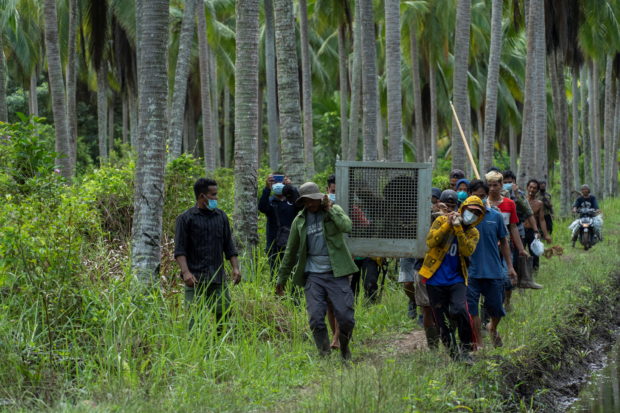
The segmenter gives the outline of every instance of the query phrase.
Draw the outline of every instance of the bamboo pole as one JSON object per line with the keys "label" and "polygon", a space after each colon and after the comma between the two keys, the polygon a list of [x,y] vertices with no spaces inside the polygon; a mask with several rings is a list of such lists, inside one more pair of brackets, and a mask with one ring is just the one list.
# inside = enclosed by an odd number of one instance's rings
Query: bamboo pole
{"label": "bamboo pole", "polygon": [[466,150],[467,155],[475,175],[477,179],[480,179],[480,175],[475,162],[472,155],[471,150],[468,143],[464,133],[456,111],[452,102],[453,101],[449,101],[452,112],[454,116],[464,145]]}

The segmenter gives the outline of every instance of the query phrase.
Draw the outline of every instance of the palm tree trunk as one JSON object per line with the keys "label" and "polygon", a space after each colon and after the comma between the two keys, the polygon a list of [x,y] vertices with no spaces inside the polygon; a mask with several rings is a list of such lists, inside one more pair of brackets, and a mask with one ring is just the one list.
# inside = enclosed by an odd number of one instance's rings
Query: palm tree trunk
{"label": "palm tree trunk", "polygon": [[37,81],[38,77],[36,71],[36,67],[32,73],[30,77],[29,108],[29,115],[37,117],[39,116],[38,104]]}
{"label": "palm tree trunk", "polygon": [[[457,6],[455,35],[454,56],[453,95],[455,109],[463,130],[467,134],[470,129],[468,122],[470,109],[468,103],[467,74],[468,76],[468,62],[470,39],[471,9],[471,0],[457,0]],[[456,119],[452,120],[452,167],[465,170],[469,164],[466,159],[465,148],[456,123]]]}
{"label": "palm tree trunk", "polygon": [[201,3],[196,9],[198,17],[198,32],[199,54],[199,66],[201,90],[201,102],[203,135],[203,142],[205,169],[208,175],[215,169],[216,165],[215,146],[212,123],[211,92],[209,69],[209,48],[207,40],[207,27],[204,3]]}
{"label": "palm tree trunk", "polygon": [[[545,21],[544,16],[544,4],[538,4],[540,14],[536,36],[536,72],[535,70],[536,82],[535,90],[536,98],[536,103],[534,104],[535,120],[534,128],[535,156],[534,160],[535,166],[534,170],[536,178],[546,180],[548,176],[548,151],[547,128],[547,112],[546,79],[545,75],[546,71]],[[561,100],[566,101],[565,97]],[[564,78],[562,73],[562,79]]]}
{"label": "palm tree trunk", "polygon": [[186,121],[188,133],[188,144],[185,152],[194,156],[197,156],[198,151],[197,144],[197,136],[196,125],[197,121],[196,116],[196,110],[195,106],[192,101],[188,93],[187,102]]}
{"label": "palm tree trunk", "polygon": [[304,146],[305,154],[306,176],[310,178],[315,174],[313,149],[314,151],[313,136],[313,131],[312,92],[312,84],[308,30],[307,0],[299,0],[300,24],[300,41],[302,73],[302,97],[303,119]]}
{"label": "palm tree trunk", "polygon": [[115,111],[115,101],[113,95],[108,105],[108,115],[107,119],[108,123],[107,131],[108,133],[108,154],[111,155],[114,149],[115,129],[114,131]]}
{"label": "palm tree trunk", "polygon": [[[613,147],[612,154],[617,154],[620,147],[620,81],[616,80],[616,87],[615,110],[615,114],[614,131],[612,140],[614,145]],[[612,190],[612,194],[618,194],[618,163],[615,155],[612,158],[612,171],[611,178],[612,182],[611,186]]]}
{"label": "palm tree trunk", "polygon": [[168,74],[167,68],[168,56],[168,34],[169,4],[168,0],[137,0],[136,4],[138,19],[141,32],[138,57],[140,61],[138,65],[142,70],[138,70],[139,120],[139,150],[136,168],[131,260],[133,272],[138,279],[147,283],[153,283],[158,280],[161,257],[161,245],[164,196],[164,173],[166,157],[167,126]]}
{"label": "palm tree trunk", "polygon": [[215,153],[215,164],[218,168],[222,166],[221,154],[222,150],[221,139],[220,135],[219,106],[220,95],[218,82],[217,61],[213,49],[209,48],[209,72],[211,89],[212,105],[212,126],[213,138]]}
{"label": "palm tree trunk", "polygon": [[612,162],[617,160],[617,154],[613,152],[613,147],[612,143],[613,139],[614,119],[614,103],[615,97],[612,90],[613,82],[612,74],[613,70],[613,55],[607,55],[605,78],[604,121],[604,167],[603,184],[601,195],[607,197],[612,195],[611,180],[612,169]]}
{"label": "palm tree trunk", "polygon": [[[385,159],[385,153],[384,142],[385,138],[384,133],[384,121],[383,116],[380,109],[377,114],[377,160],[384,161]],[[377,102],[377,107],[380,107],[380,101]]]}
{"label": "palm tree trunk", "polygon": [[258,146],[257,155],[257,161],[258,165],[261,165],[261,160],[264,154],[265,146],[263,140],[263,125],[264,121],[263,119],[264,107],[263,109],[264,101],[264,86],[259,83],[258,92],[258,129],[257,142]]}
{"label": "palm tree trunk", "polygon": [[560,211],[562,216],[567,216],[570,209],[572,176],[571,175],[571,163],[570,138],[568,132],[568,113],[564,83],[564,68],[559,49],[550,54],[549,65],[549,70],[553,95],[553,110],[555,118],[556,130],[556,139],[558,147],[560,170],[560,186],[561,190],[560,197]]}
{"label": "palm tree trunk", "polygon": [[52,101],[52,108],[56,135],[55,150],[58,155],[56,162],[60,169],[62,176],[69,180],[73,177],[74,171],[71,161],[70,137],[65,94],[65,88],[59,48],[56,5],[55,0],[44,0],[44,7],[45,33],[45,43],[48,66],[49,83]]}
{"label": "palm tree trunk", "polygon": [[527,183],[532,176],[535,165],[535,114],[534,105],[539,104],[537,100],[536,85],[537,87],[536,75],[537,65],[536,61],[537,57],[537,31],[540,30],[541,20],[538,9],[542,6],[542,2],[534,2],[529,5],[529,13],[527,29],[527,47],[526,68],[525,91],[522,125],[522,134],[520,148],[520,160],[518,176],[518,181]]}
{"label": "palm tree trunk", "polygon": [[103,165],[108,159],[107,127],[108,106],[107,89],[107,68],[105,63],[102,63],[100,67],[97,71],[97,109],[98,131],[99,154],[100,164]]}
{"label": "palm tree trunk", "polygon": [[349,151],[348,138],[349,131],[348,126],[348,105],[349,87],[347,61],[346,32],[346,24],[340,23],[338,30],[338,44],[339,66],[339,86],[340,108],[340,120],[341,142],[341,158],[346,160]]}
{"label": "palm tree trunk", "polygon": [[279,168],[280,160],[280,150],[278,122],[277,90],[276,75],[275,29],[274,22],[274,17],[273,0],[264,0],[265,28],[265,64],[267,97],[267,115],[268,131],[269,163],[271,171],[275,171]]}
{"label": "palm tree trunk", "polygon": [[387,91],[388,129],[388,160],[393,161],[403,161],[402,122],[402,101],[401,78],[400,25],[400,0],[385,0],[385,36]]}
{"label": "palm tree trunk", "polygon": [[173,160],[182,154],[182,140],[183,128],[188,79],[190,67],[192,46],[194,35],[194,23],[196,6],[197,0],[186,0],[180,34],[178,55],[177,57],[173,92],[168,129],[169,139],[169,152],[168,161]]}
{"label": "palm tree trunk", "polygon": [[600,129],[601,119],[600,115],[599,84],[599,67],[597,61],[593,61],[591,87],[591,102],[592,108],[590,122],[592,126],[592,131],[590,144],[591,150],[592,172],[592,180],[593,192],[600,197],[601,192],[600,179],[601,168],[600,151],[601,142],[600,137]]}
{"label": "palm tree trunk", "polygon": [[121,94],[122,116],[122,143],[127,145],[128,141],[128,124],[129,120],[128,115],[128,105],[126,93]]}
{"label": "palm tree trunk", "polygon": [[412,71],[413,94],[414,102],[414,137],[413,141],[415,148],[415,159],[420,162],[425,161],[424,132],[422,114],[422,104],[421,85],[419,63],[419,53],[417,35],[417,27],[414,26],[410,27],[410,48]]}
{"label": "palm tree trunk", "polygon": [[[259,107],[258,97],[259,91],[258,75],[259,21],[259,0],[237,0],[235,86],[235,169],[234,173],[235,191],[234,224],[236,234],[242,247],[250,252],[258,243],[256,204],[257,172],[258,165],[256,155],[258,151]],[[292,18],[292,12],[288,16]]]}
{"label": "palm tree trunk", "polygon": [[584,175],[583,183],[592,183],[591,155],[590,147],[591,131],[591,126],[590,122],[592,106],[588,100],[590,93],[590,78],[591,68],[589,64],[586,64],[581,73],[581,85],[583,90],[581,92],[581,116],[582,138],[583,165]]}
{"label": "palm tree trunk", "polygon": [[479,137],[482,143],[482,156],[481,169],[485,171],[492,166],[493,162],[495,136],[498,92],[498,84],[500,63],[502,46],[502,10],[503,0],[492,0],[491,35],[491,39],[486,90],[484,136]]}
{"label": "palm tree trunk", "polygon": [[571,156],[572,164],[573,188],[577,190],[580,186],[579,150],[579,111],[580,91],[578,83],[579,69],[573,69],[572,78],[572,139],[572,152]]}
{"label": "palm tree trunk", "polygon": [[377,145],[377,107],[378,97],[375,27],[373,4],[372,0],[359,0],[361,31],[362,61],[361,65],[362,69],[362,100],[364,155],[364,160],[369,161],[377,160],[378,156]]}
{"label": "palm tree trunk", "polygon": [[130,142],[131,146],[137,154],[139,150],[138,125],[138,118],[137,97],[133,91],[129,91],[128,94],[129,121],[130,131]]}
{"label": "palm tree trunk", "polygon": [[233,144],[231,135],[230,130],[230,93],[229,89],[226,84],[224,87],[223,118],[224,136],[224,167],[229,168],[231,167],[231,163],[233,150]]}
{"label": "palm tree trunk", "polygon": [[[512,171],[517,171],[518,164],[517,163],[518,155],[517,136],[515,127],[513,125],[509,125],[509,144],[510,166]],[[486,171],[488,168],[482,170]]]}
{"label": "palm tree trunk", "polygon": [[77,78],[76,74],[77,70],[76,61],[76,35],[78,24],[78,0],[69,0],[69,26],[67,56],[66,77],[67,118],[70,136],[71,163],[75,169],[77,153],[77,133],[76,88]]}
{"label": "palm tree trunk", "polygon": [[280,131],[282,150],[282,165],[285,172],[296,185],[304,181],[305,170],[304,165],[304,145],[301,121],[300,94],[295,30],[292,0],[275,0],[274,4],[278,84],[278,95]]}
{"label": "palm tree trunk", "polygon": [[348,141],[349,147],[348,160],[357,160],[358,148],[358,140],[360,129],[359,125],[361,110],[361,97],[362,83],[361,64],[362,58],[361,23],[359,2],[356,2],[355,7],[354,34],[352,74],[351,97],[349,129],[349,137]]}
{"label": "palm tree trunk", "polygon": [[3,46],[3,37],[1,32],[0,35],[0,122],[8,122],[8,113],[6,99],[6,86],[7,76],[6,65]]}
{"label": "palm tree trunk", "polygon": [[437,107],[436,73],[436,66],[432,63],[433,59],[431,58],[429,62],[430,105],[431,117],[430,125],[431,127],[430,139],[431,161],[433,168],[435,167],[437,159],[437,150],[438,130]]}

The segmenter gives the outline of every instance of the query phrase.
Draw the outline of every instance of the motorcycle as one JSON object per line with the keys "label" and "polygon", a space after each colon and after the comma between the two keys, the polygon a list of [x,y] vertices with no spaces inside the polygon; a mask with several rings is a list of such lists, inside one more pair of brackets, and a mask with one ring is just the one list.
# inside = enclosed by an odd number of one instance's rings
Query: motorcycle
{"label": "motorcycle", "polygon": [[573,247],[577,237],[586,251],[598,242],[598,235],[596,230],[594,227],[594,218],[596,215],[596,210],[589,208],[582,208],[577,211],[579,217],[576,231],[573,235]]}

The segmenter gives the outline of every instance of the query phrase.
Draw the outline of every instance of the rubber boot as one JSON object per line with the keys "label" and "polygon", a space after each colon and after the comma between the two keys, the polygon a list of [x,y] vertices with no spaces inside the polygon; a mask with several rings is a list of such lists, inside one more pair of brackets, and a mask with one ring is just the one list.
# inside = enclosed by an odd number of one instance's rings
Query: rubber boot
{"label": "rubber boot", "polygon": [[342,333],[339,335],[341,356],[344,361],[349,361],[351,358],[351,353],[349,348],[349,344],[350,338],[349,336]]}
{"label": "rubber boot", "polygon": [[520,277],[518,285],[519,288],[530,289],[541,289],[544,287],[533,280],[533,272],[529,271],[526,271],[522,274],[519,275],[522,277]]}
{"label": "rubber boot", "polygon": [[325,356],[329,355],[331,350],[329,338],[328,334],[327,329],[317,330],[313,331],[313,335],[315,343],[319,351],[320,356]]}
{"label": "rubber boot", "polygon": [[431,326],[433,327],[428,327],[424,328],[426,337],[427,343],[428,348],[433,350],[438,348],[439,344],[439,332],[436,326]]}

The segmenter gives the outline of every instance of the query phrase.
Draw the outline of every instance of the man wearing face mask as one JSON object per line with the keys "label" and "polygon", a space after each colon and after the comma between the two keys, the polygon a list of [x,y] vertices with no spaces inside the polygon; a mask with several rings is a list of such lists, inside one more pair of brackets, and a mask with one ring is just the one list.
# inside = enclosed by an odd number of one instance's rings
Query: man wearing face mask
{"label": "man wearing face mask", "polygon": [[289,239],[279,271],[276,288],[276,294],[283,295],[286,282],[292,276],[295,284],[304,288],[310,325],[316,345],[321,355],[327,355],[330,351],[330,343],[325,320],[328,302],[332,305],[340,329],[339,336],[341,356],[345,360],[350,359],[349,341],[355,324],[353,292],[350,287],[348,276],[356,272],[357,268],[345,241],[344,234],[351,231],[352,223],[341,207],[332,203],[327,195],[320,192],[318,185],[308,181],[299,188],[300,197],[296,203],[304,208],[296,217],[292,225]]}
{"label": "man wearing face mask", "polygon": [[[450,356],[456,360],[471,361],[469,353],[473,349],[474,337],[471,318],[467,308],[467,281],[468,277],[467,258],[474,253],[480,237],[476,226],[484,218],[485,210],[481,200],[477,197],[473,196],[466,199],[457,212],[457,197],[455,191],[447,190],[442,193],[440,201],[450,208],[446,213],[435,219],[427,236],[426,244],[429,250],[426,255],[419,273],[426,284],[430,303],[436,324],[439,330],[442,343],[449,349]],[[458,329],[460,342],[457,346],[454,329]]]}
{"label": "man wearing face mask", "polygon": [[[479,312],[480,297],[484,296],[484,307],[491,320],[487,326],[493,345],[497,348],[503,344],[497,329],[498,325],[505,313],[502,303],[504,292],[504,274],[507,269],[512,285],[516,285],[517,275],[513,267],[510,247],[508,239],[509,235],[504,222],[503,216],[498,212],[490,208],[486,207],[484,218],[477,227],[480,237],[475,251],[472,255],[468,271],[469,277],[469,282],[467,294],[468,300],[468,308],[473,318],[478,343],[481,347],[481,318]],[[480,180],[473,180],[470,184],[469,193],[479,197],[485,202],[489,192],[489,186]]]}
{"label": "man wearing face mask", "polygon": [[[174,256],[180,267],[185,287],[185,299],[188,304],[199,298],[205,300],[208,306],[215,310],[219,330],[221,331],[221,321],[227,313],[230,305],[230,298],[226,283],[223,262],[223,255],[229,260],[232,266],[232,279],[234,284],[239,284],[241,277],[238,260],[227,215],[221,210],[217,208],[217,199],[218,189],[216,181],[209,179],[199,178],[194,185],[194,191],[196,198],[196,205],[183,213],[176,220]],[[190,328],[193,323],[192,317]]]}
{"label": "man wearing face mask", "polygon": [[459,205],[466,200],[469,195],[468,193],[468,189],[470,182],[470,181],[464,178],[459,180],[456,184],[456,188]]}
{"label": "man wearing face mask", "polygon": [[265,252],[267,253],[271,272],[271,276],[273,279],[278,264],[282,257],[286,244],[291,225],[299,209],[295,206],[295,202],[298,196],[297,189],[292,186],[290,179],[282,174],[277,172],[268,176],[266,183],[258,203],[258,210],[265,215],[267,219],[266,226],[266,247]]}

